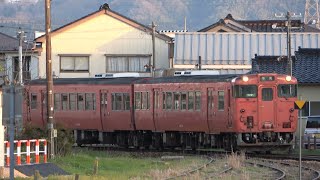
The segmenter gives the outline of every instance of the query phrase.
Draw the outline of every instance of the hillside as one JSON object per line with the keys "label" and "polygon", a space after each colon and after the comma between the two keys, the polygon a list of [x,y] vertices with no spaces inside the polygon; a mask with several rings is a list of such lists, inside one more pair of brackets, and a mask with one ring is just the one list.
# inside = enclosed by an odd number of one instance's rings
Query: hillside
{"label": "hillside", "polygon": [[[106,1],[96,0],[54,0],[52,3],[52,27],[56,28],[97,10],[104,2],[108,2],[111,9],[144,24],[149,25],[154,20],[158,26],[157,29],[162,30],[170,30],[183,29],[184,25],[184,18],[187,17],[187,29],[190,31],[195,31],[205,27],[217,21],[218,19],[223,18],[230,12],[236,19],[275,19],[274,14],[288,11],[304,14],[305,0],[215,0],[160,0],[110,0]],[[17,32],[17,27],[21,27],[26,31],[32,32],[35,30],[44,30],[44,0],[0,0],[0,31],[13,35]]]}

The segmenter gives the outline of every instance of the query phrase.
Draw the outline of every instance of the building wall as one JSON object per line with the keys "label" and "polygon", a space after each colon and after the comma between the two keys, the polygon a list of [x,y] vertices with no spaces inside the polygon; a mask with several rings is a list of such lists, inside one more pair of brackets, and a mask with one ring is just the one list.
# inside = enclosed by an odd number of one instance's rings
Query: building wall
{"label": "building wall", "polygon": [[[287,52],[287,40],[286,33],[228,33],[197,32],[195,33],[177,33],[175,37],[174,67],[180,68],[184,68],[187,66],[194,65],[198,63],[199,56],[201,56],[203,68],[219,68],[218,66],[223,65],[223,68],[236,68],[238,67],[251,69],[251,59],[255,57],[255,53],[259,56],[286,56]],[[320,33],[292,33],[291,37],[292,49],[292,56],[297,51],[299,46],[302,48],[320,48]]]}
{"label": "building wall", "polygon": [[299,86],[298,89],[298,98],[302,97],[301,98],[302,100],[309,101],[320,101],[320,96],[319,89],[320,91],[320,87],[319,85],[317,86]]}
{"label": "building wall", "polygon": [[[52,49],[53,70],[56,75],[63,78],[66,77],[92,77],[98,73],[106,73],[106,59],[105,54],[152,54],[152,38],[150,33],[139,30],[110,16],[103,14],[98,14],[98,15],[88,20],[81,23],[77,23],[70,27],[66,27],[66,29],[61,32],[53,33],[51,41]],[[66,73],[60,72],[60,63],[59,54],[86,54],[90,55],[89,60],[89,73]],[[156,68],[169,68],[168,47],[168,43],[156,37]],[[45,77],[45,60],[46,56],[45,51],[45,41],[42,45],[43,50],[40,56],[39,73],[40,77]]]}

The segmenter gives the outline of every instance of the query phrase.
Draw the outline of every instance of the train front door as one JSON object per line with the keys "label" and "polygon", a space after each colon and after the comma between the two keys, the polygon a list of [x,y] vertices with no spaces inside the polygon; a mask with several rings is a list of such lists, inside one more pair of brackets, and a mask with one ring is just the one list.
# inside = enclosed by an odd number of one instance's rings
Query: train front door
{"label": "train front door", "polygon": [[[276,88],[272,86],[260,86],[259,88],[258,105],[259,129],[268,130],[268,129],[272,130],[276,125],[276,124],[275,117],[276,119],[275,112],[275,102],[274,100],[275,96]],[[255,124],[254,121],[253,124]]]}
{"label": "train front door", "polygon": [[100,93],[100,117],[102,129],[105,130],[106,126],[106,123],[109,111],[108,113],[108,91],[106,90],[101,90]]}
{"label": "train front door", "polygon": [[208,88],[207,91],[207,103],[208,101],[207,108],[207,119],[209,130],[210,132],[214,132],[214,129],[218,127],[214,127],[217,125],[216,120],[216,111],[215,102],[214,100],[216,96],[216,90],[215,92],[214,88]]}

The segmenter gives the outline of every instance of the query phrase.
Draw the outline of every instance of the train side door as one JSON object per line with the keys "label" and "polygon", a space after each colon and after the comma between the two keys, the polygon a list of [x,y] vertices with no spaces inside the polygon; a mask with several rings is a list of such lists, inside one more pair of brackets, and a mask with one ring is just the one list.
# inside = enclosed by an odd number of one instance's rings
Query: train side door
{"label": "train side door", "polygon": [[259,105],[259,111],[258,109],[259,117],[259,128],[265,130],[275,128],[276,124],[274,123],[276,122],[275,119],[276,118],[275,113],[275,102],[274,100],[275,96],[275,92],[276,88],[271,86],[260,86],[259,89],[259,94],[260,94],[258,102],[259,102],[258,107]]}
{"label": "train side door", "polygon": [[108,91],[106,90],[101,90],[100,93],[100,117],[102,129],[105,130],[105,127],[108,115]]}
{"label": "train side door", "polygon": [[212,134],[214,130],[215,129],[218,127],[215,127],[216,121],[216,113],[215,102],[214,100],[216,96],[216,90],[215,92],[214,88],[208,88],[207,91],[207,116],[209,129]]}
{"label": "train side door", "polygon": [[158,127],[157,123],[161,117],[160,116],[162,112],[161,111],[161,94],[160,89],[154,89],[153,92],[153,118],[154,130],[157,131],[157,125]]}
{"label": "train side door", "polygon": [[46,91],[43,91],[42,89],[41,94],[41,114],[42,124],[44,127],[46,123],[44,122],[47,122],[47,95]]}

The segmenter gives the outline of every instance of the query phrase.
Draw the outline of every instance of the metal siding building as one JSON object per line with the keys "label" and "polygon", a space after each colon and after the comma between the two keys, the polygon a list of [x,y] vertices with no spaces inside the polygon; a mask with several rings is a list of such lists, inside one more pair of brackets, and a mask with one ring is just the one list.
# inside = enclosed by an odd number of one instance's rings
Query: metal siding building
{"label": "metal siding building", "polygon": [[[259,56],[287,56],[287,37],[286,33],[206,33],[197,32],[195,33],[177,33],[175,37],[174,68],[191,68],[198,63],[199,55],[201,57],[203,68],[224,69],[244,69],[251,68],[251,59],[255,57],[255,53]],[[293,56],[296,50],[297,51],[299,46],[303,48],[320,48],[320,33],[291,33],[291,52]]]}

